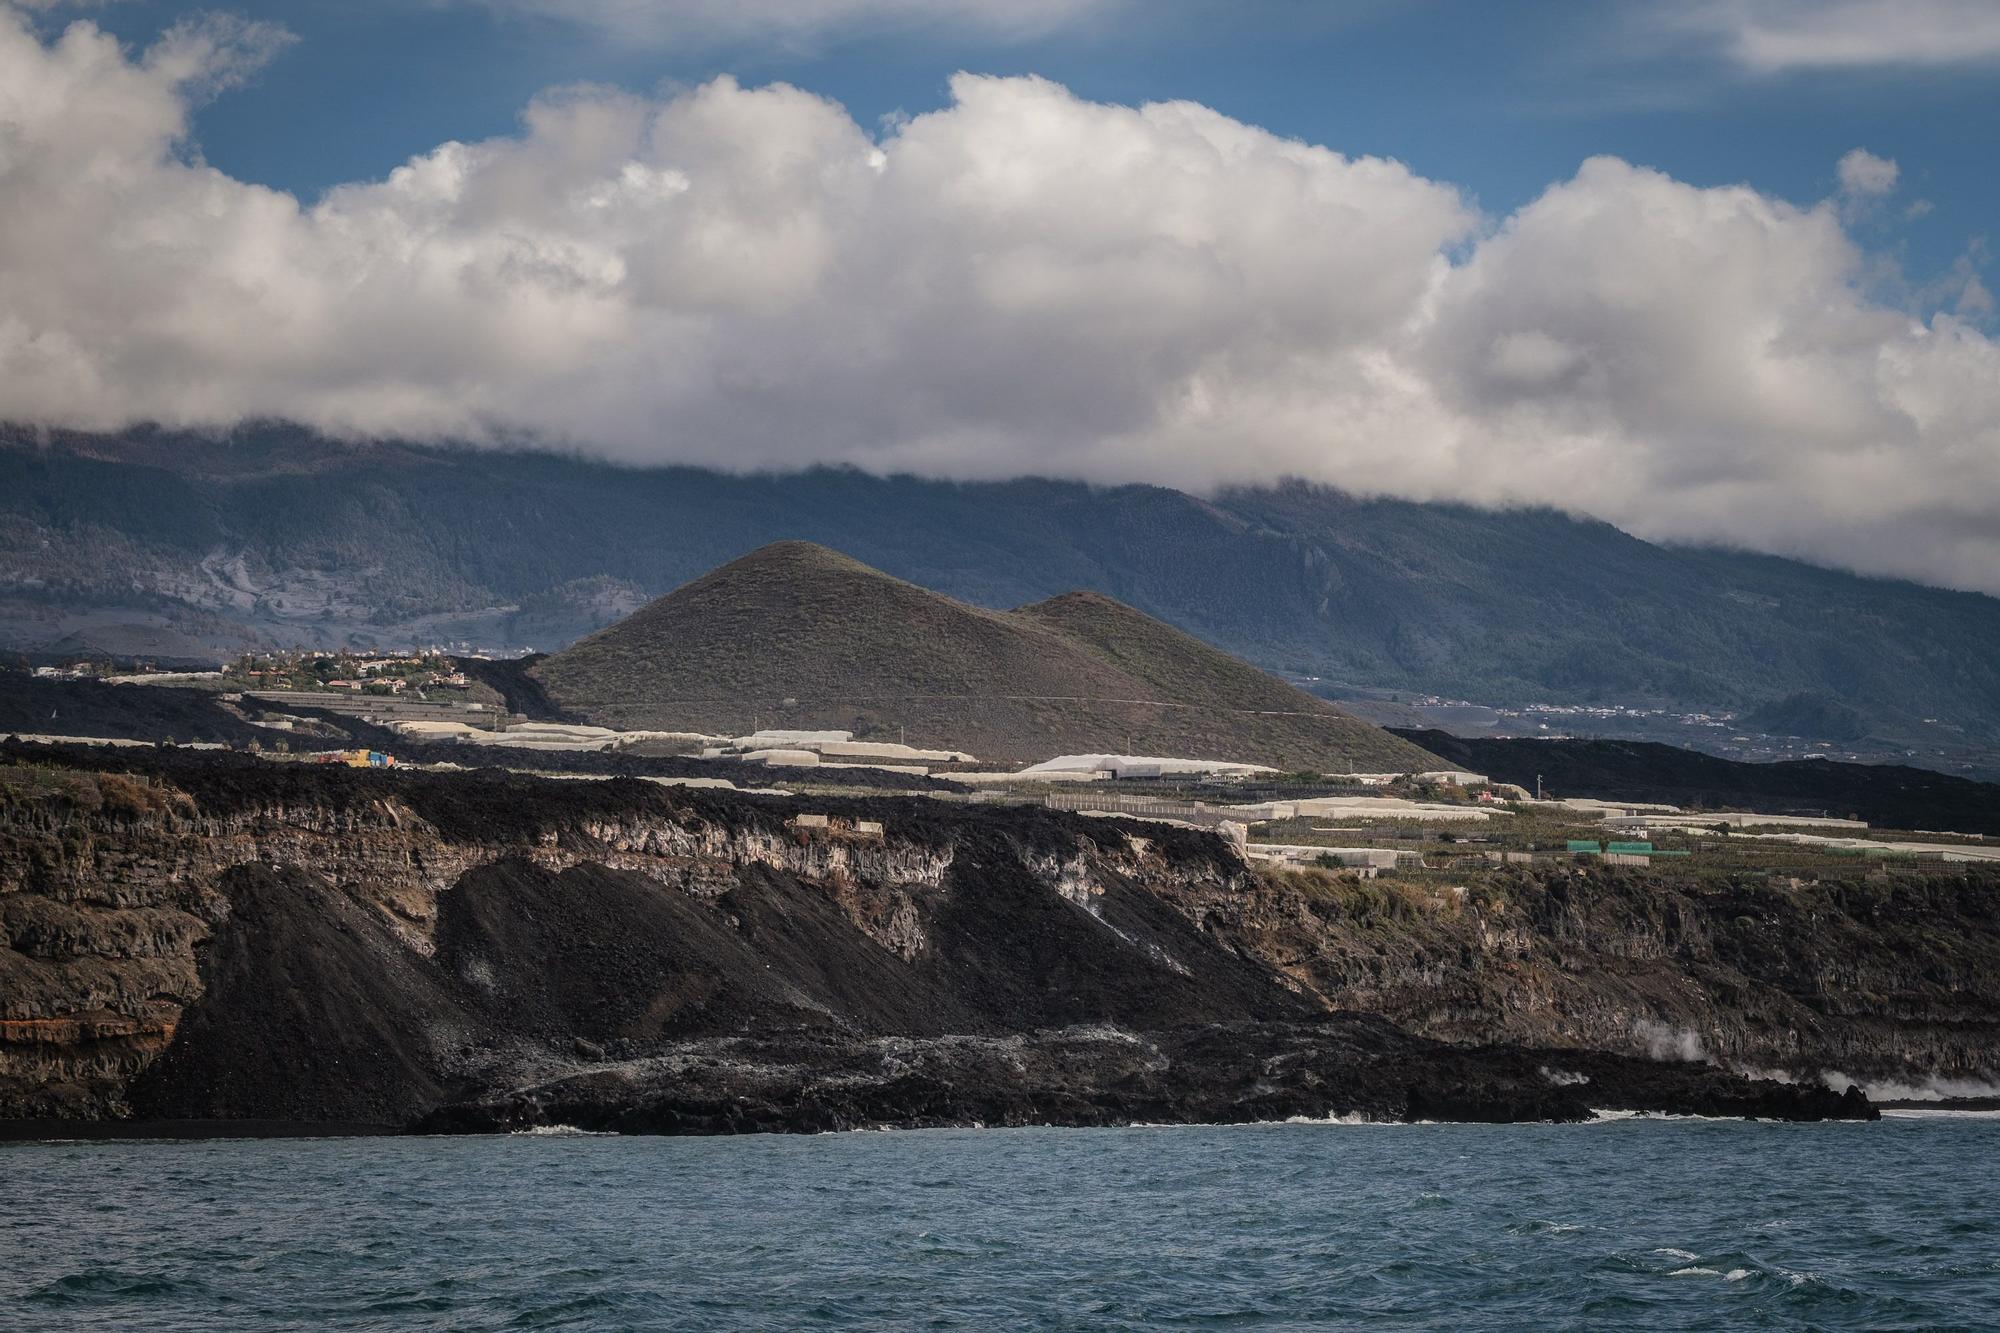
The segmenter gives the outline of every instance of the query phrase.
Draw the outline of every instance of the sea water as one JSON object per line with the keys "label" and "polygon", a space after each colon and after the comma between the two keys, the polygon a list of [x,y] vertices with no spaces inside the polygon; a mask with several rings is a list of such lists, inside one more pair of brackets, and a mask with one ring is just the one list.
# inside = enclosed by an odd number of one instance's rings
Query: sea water
{"label": "sea water", "polygon": [[25,1329],[948,1328],[1916,1328],[2000,1326],[2000,1117],[1928,1115],[1811,1126],[1688,1120],[1621,1120],[1574,1126],[1344,1125],[908,1132],[702,1140],[539,1135],[447,1138],[0,1144],[0,1327]]}

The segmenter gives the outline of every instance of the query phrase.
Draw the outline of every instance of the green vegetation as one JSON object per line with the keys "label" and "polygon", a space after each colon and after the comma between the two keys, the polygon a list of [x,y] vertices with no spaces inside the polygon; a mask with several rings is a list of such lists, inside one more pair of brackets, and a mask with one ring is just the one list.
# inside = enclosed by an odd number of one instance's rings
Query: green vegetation
{"label": "green vegetation", "polygon": [[186,794],[156,779],[123,773],[75,771],[9,761],[0,765],[0,824],[9,827],[58,827],[70,816],[106,815],[120,819],[136,819],[170,812],[193,814],[193,806]]}
{"label": "green vegetation", "polygon": [[1859,711],[1823,693],[1802,691],[1764,705],[1744,715],[1738,722],[1743,729],[1770,734],[1843,743],[1859,740],[1869,733],[1869,724]]}
{"label": "green vegetation", "polygon": [[[1618,866],[1569,850],[1572,843],[1601,847],[1614,838],[1601,822],[1546,807],[1511,804],[1506,814],[1481,824],[1442,828],[1415,821],[1385,826],[1379,819],[1307,817],[1258,824],[1251,832],[1251,841],[1301,846],[1379,847],[1420,854],[1423,864],[1379,873],[1410,884],[1481,886],[1525,868],[1523,864],[1499,861],[1506,854],[1527,854],[1536,869],[1562,868],[1646,875],[1664,883],[1721,885],[1748,879],[1790,883],[1842,882],[1887,874],[1949,879],[1991,870],[1967,863],[1950,863],[1744,836],[1759,830],[1661,831],[1649,836],[1658,856],[1646,867]],[[1924,835],[1922,841],[1986,845],[1976,840]],[[1327,864],[1320,871],[1354,880],[1357,872]],[[1892,830],[1873,830],[1871,836],[1897,837]]]}
{"label": "green vegetation", "polygon": [[1328,866],[1265,870],[1263,874],[1298,891],[1322,917],[1346,917],[1367,925],[1407,926],[1437,912],[1438,904],[1421,888],[1403,879],[1362,879]]}

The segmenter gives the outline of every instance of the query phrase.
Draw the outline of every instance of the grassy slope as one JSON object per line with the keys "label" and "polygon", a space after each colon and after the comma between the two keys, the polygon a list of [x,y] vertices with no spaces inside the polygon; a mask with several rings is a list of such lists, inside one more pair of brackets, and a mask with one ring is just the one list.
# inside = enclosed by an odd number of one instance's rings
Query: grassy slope
{"label": "grassy slope", "polygon": [[1028,762],[1064,752],[1117,751],[1235,759],[1298,768],[1418,768],[1430,761],[1422,751],[1106,597],[1068,597],[1010,613],[967,606],[810,543],[782,541],[716,570],[537,666],[536,673],[561,705],[607,724],[740,732],[759,726],[834,727],[921,744],[963,746],[989,761]]}
{"label": "grassy slope", "polygon": [[[1266,673],[1247,669],[1241,660],[1102,594],[1076,591],[1021,608],[1015,615],[1059,633],[1143,684],[1149,698],[1197,701],[1228,712],[1193,712],[1182,716],[1178,723],[1200,753],[1238,737],[1256,753],[1289,757],[1303,744],[1315,750],[1323,746],[1351,759],[1354,768],[1408,769],[1428,766],[1429,756],[1381,745],[1382,731]],[[1330,768],[1326,764],[1306,763],[1296,767]],[[1283,757],[1264,761],[1287,766]]]}

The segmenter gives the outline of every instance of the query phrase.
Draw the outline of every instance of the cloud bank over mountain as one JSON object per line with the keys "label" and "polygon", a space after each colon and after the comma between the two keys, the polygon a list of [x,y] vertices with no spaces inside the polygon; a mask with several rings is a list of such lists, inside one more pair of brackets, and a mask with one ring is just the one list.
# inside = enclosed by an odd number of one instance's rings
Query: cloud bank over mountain
{"label": "cloud bank over mountain", "polygon": [[336,433],[567,446],[621,460],[780,469],[831,461],[954,478],[1039,474],[1208,488],[1295,476],[1407,498],[1554,504],[1653,538],[1710,540],[2000,593],[2000,349],[1978,324],[1992,302],[1969,269],[1928,317],[1877,299],[1879,265],[1846,231],[1842,204],[1896,190],[1890,159],[1849,155],[1840,196],[1804,207],[1743,187],[1699,188],[1614,158],[1595,158],[1508,217],[1487,218],[1458,190],[1393,163],[1286,140],[1192,103],[1101,106],[1039,79],[956,76],[948,105],[876,134],[808,91],[719,80],[655,100],[592,87],[546,94],[509,139],[441,145],[376,181],[342,185],[312,204],[212,169],[188,138],[190,106],[225,89],[284,39],[264,26],[208,19],[133,54],[85,21],[49,38],[0,5],[0,419],[89,428],[290,418]]}

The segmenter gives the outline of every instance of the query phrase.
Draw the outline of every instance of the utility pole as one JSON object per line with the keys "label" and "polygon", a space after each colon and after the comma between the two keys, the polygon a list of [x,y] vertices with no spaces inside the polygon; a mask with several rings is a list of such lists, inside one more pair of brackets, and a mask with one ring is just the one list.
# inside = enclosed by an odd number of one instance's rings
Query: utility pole
{"label": "utility pole", "polygon": [[1536,798],[1538,801],[1543,799],[1542,775],[1536,774]]}

